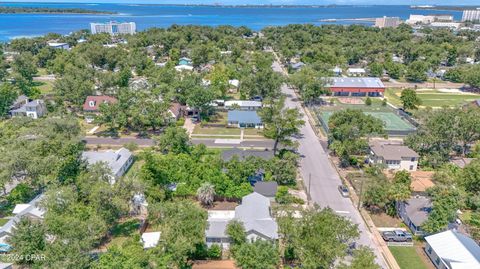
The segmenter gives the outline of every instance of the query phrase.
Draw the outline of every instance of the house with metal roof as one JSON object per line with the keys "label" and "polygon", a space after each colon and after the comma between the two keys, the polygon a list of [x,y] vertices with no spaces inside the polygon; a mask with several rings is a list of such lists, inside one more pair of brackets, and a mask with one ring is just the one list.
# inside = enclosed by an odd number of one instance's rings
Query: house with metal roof
{"label": "house with metal roof", "polygon": [[86,151],[82,153],[82,157],[89,165],[93,165],[99,163],[105,163],[111,170],[112,181],[110,182],[113,184],[116,178],[122,177],[132,164],[133,162],[133,156],[131,152],[127,149],[123,147],[116,151],[109,150],[100,152],[98,151]]}
{"label": "house with metal roof", "polygon": [[334,95],[339,96],[370,96],[374,97],[383,95],[385,91],[385,87],[383,83],[379,78],[369,77],[332,77],[326,79],[326,85]]}
{"label": "house with metal roof", "polygon": [[259,129],[263,128],[263,123],[261,119],[258,115],[256,111],[255,111],[230,110],[232,111],[228,111],[228,126],[240,128],[255,128]]}
{"label": "house with metal roof", "polygon": [[245,100],[231,100],[229,101],[225,101],[224,104],[225,108],[231,110],[239,109],[240,110],[257,110],[261,108],[262,106],[262,102],[257,101]]}
{"label": "house with metal roof", "polygon": [[366,70],[363,68],[348,68],[347,70],[347,74],[350,76],[365,76],[366,74]]}
{"label": "house with metal roof", "polygon": [[416,197],[412,197],[408,200],[403,202],[397,202],[396,206],[398,215],[408,227],[409,227],[413,234],[418,235],[423,235],[425,234],[421,227],[427,219],[432,209],[432,203],[430,198],[423,196],[418,196]]}
{"label": "house with metal roof", "polygon": [[480,268],[480,247],[472,238],[453,230],[446,231],[425,237],[426,244],[425,249],[426,254],[431,260],[435,267],[439,269],[467,269]]}
{"label": "house with metal roof", "polygon": [[416,171],[417,169],[419,156],[416,152],[404,145],[397,143],[385,141],[376,141],[370,144],[370,149],[369,162],[373,164],[378,164],[385,165],[387,169],[398,170]]}
{"label": "house with metal roof", "polygon": [[247,240],[267,240],[272,241],[278,239],[278,226],[275,220],[271,215],[270,204],[270,199],[258,193],[254,192],[242,198],[242,203],[233,210],[227,211],[212,210],[208,212],[208,227],[206,231],[206,242],[209,247],[214,244],[218,244],[225,249],[229,248],[230,240],[226,233],[226,229],[229,222],[233,220],[237,220],[243,223],[246,232]]}

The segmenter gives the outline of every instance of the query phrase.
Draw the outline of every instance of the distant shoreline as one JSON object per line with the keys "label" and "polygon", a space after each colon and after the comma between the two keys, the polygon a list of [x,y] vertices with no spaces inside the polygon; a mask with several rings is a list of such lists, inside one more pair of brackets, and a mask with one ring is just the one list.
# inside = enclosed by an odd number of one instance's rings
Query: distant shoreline
{"label": "distant shoreline", "polygon": [[411,6],[412,9],[424,10],[428,10],[447,11],[457,11],[470,10],[474,10],[478,8],[480,8],[480,6]]}
{"label": "distant shoreline", "polygon": [[78,8],[60,8],[38,7],[23,7],[5,6],[1,6],[5,3],[0,3],[0,14],[72,14],[76,15],[80,14],[91,15],[113,15],[119,13],[114,12],[93,10]]}

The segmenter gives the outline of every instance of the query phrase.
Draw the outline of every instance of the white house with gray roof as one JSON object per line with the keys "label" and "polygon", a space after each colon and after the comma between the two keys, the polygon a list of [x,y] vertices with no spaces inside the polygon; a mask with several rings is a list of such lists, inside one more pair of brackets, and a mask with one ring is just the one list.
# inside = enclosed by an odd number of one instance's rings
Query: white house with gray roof
{"label": "white house with gray roof", "polygon": [[431,260],[435,267],[439,269],[467,269],[480,268],[480,247],[472,238],[453,230],[450,230],[425,237],[426,244],[425,249],[426,254]]}
{"label": "white house with gray roof", "polygon": [[16,223],[18,223],[23,216],[32,220],[41,220],[44,218],[45,210],[39,206],[39,202],[43,199],[44,195],[39,195],[27,204],[17,204],[12,212],[14,216],[6,223],[0,228],[0,244],[8,244],[8,239],[12,234],[15,227]]}
{"label": "white house with gray roof", "polygon": [[124,175],[125,173],[133,163],[133,156],[131,152],[127,149],[123,147],[116,151],[111,150],[105,151],[86,151],[82,153],[82,158],[87,161],[89,165],[93,165],[99,163],[104,163],[111,169],[112,175],[112,183],[114,183],[116,179]]}
{"label": "white house with gray roof", "polygon": [[13,117],[25,116],[30,117],[34,119],[41,117],[46,114],[47,110],[45,103],[43,100],[37,99],[24,104],[21,106],[15,109],[10,110],[10,115]]}
{"label": "white house with gray roof", "polygon": [[226,109],[233,110],[231,109],[250,110],[257,110],[261,108],[262,108],[262,102],[257,101],[245,100],[231,100],[229,101],[225,101],[224,105]]}
{"label": "white house with gray roof", "polygon": [[214,244],[218,244],[225,249],[229,248],[230,240],[226,232],[226,228],[229,222],[233,220],[237,220],[243,223],[247,236],[247,240],[252,241],[259,239],[272,241],[278,239],[278,225],[271,215],[270,204],[270,199],[258,193],[254,192],[242,198],[242,203],[233,210],[227,211],[212,210],[208,212],[208,227],[206,231],[206,242],[209,247]]}
{"label": "white house with gray roof", "polygon": [[399,143],[384,141],[376,141],[370,144],[370,151],[369,162],[373,164],[380,164],[385,165],[388,169],[397,170],[417,171],[419,155],[414,151],[406,146]]}

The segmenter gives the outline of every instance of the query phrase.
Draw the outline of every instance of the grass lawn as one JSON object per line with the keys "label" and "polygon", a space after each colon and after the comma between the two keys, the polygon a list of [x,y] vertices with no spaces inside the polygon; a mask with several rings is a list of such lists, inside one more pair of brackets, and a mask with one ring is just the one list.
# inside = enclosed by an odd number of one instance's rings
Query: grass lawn
{"label": "grass lawn", "polygon": [[130,238],[136,233],[138,233],[139,226],[140,224],[138,219],[131,219],[118,224],[112,228],[111,235],[112,233],[112,238],[110,242],[109,241],[108,246],[116,245],[117,246],[121,246],[124,242]]}
{"label": "grass lawn", "polygon": [[[480,94],[473,94],[451,93],[447,93],[434,90],[428,91],[418,91],[417,94],[422,101],[421,107],[440,107],[445,106],[454,107],[462,105],[480,98]],[[389,102],[396,106],[402,106],[402,103],[400,99],[401,89],[386,89],[385,96]]]}
{"label": "grass lawn", "polygon": [[236,128],[229,128],[223,127],[225,128],[217,127],[201,127],[200,125],[196,125],[193,134],[197,134],[216,135],[236,135],[240,136],[240,129]]}
{"label": "grass lawn", "polygon": [[395,258],[401,269],[428,269],[427,267],[417,253],[415,247],[395,247],[391,246],[389,248]]}
{"label": "grass lawn", "polygon": [[9,220],[9,219],[4,218],[0,218],[0,227],[1,227],[6,224]]}
{"label": "grass lawn", "polygon": [[34,81],[34,86],[38,88],[42,94],[48,94],[53,92],[53,86],[54,86],[52,81]]}

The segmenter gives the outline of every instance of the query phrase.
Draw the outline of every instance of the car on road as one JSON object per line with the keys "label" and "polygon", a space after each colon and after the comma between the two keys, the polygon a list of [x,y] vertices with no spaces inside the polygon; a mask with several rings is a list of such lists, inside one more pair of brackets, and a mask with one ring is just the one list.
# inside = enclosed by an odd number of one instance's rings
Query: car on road
{"label": "car on road", "polygon": [[339,184],[338,189],[340,193],[343,197],[349,197],[349,193],[348,188],[344,185],[340,185]]}
{"label": "car on road", "polygon": [[411,242],[413,239],[412,234],[408,232],[406,232],[402,230],[396,230],[392,231],[386,231],[382,232],[382,237],[385,241],[392,242]]}

